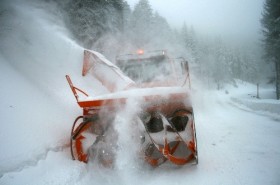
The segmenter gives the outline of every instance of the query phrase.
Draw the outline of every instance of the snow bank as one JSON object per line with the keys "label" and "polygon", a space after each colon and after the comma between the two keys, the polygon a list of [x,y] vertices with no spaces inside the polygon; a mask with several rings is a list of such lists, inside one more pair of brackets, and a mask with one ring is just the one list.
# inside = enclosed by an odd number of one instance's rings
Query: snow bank
{"label": "snow bank", "polygon": [[259,97],[261,98],[257,98],[257,86],[246,82],[242,82],[237,80],[236,83],[236,87],[230,86],[228,86],[226,92],[229,96],[232,102],[237,106],[244,109],[249,110],[260,113],[260,114],[264,114],[275,117],[279,116],[280,112],[280,101],[277,101],[275,95],[275,91],[274,87],[266,85],[261,84],[259,87]]}
{"label": "snow bank", "polygon": [[[0,4],[1,9],[5,10],[1,17],[0,40],[0,71],[1,75],[0,82],[2,87],[0,93],[1,100],[0,113],[0,139],[2,142],[0,154],[0,177],[4,174],[11,171],[20,170],[38,163],[38,160],[44,159],[49,151],[54,151],[66,147],[69,139],[70,128],[74,118],[80,114],[80,111],[65,78],[65,74],[69,74],[83,86],[87,86],[95,80],[88,77],[82,80],[78,81],[81,77],[83,53],[83,49],[71,40],[67,31],[63,26],[57,8],[49,3],[33,1],[2,1]],[[52,14],[44,11],[46,7]],[[98,94],[98,92],[92,92],[92,94]]]}
{"label": "snow bank", "polygon": [[279,115],[280,113],[280,102],[276,102],[275,100],[264,100],[252,99],[254,100],[248,99],[232,98],[233,101],[237,103],[241,104],[247,107],[252,110],[270,114]]}

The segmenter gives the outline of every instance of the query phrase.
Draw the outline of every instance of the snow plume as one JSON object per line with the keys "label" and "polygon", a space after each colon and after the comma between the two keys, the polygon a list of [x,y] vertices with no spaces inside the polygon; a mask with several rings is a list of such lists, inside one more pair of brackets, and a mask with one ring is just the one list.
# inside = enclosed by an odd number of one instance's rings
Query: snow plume
{"label": "snow plume", "polygon": [[136,117],[140,110],[139,110],[141,106],[138,99],[129,98],[127,103],[124,109],[120,111],[116,117],[114,124],[115,124],[115,128],[119,135],[118,140],[118,146],[119,146],[116,157],[116,169],[118,170],[119,174],[124,181],[126,181],[125,184],[129,184],[133,180],[133,176],[135,176],[135,171],[140,165],[136,162],[140,160],[139,159],[140,138],[140,134],[137,126]]}
{"label": "snow plume", "polygon": [[0,62],[1,84],[4,88],[0,91],[1,102],[0,115],[1,129],[0,139],[4,142],[2,146],[6,150],[1,150],[0,155],[0,176],[8,172],[21,170],[37,164],[48,157],[49,153],[56,152],[59,147],[65,149],[68,142],[68,135],[73,117],[64,115],[76,115],[79,113],[72,107],[76,106],[73,97],[65,79],[65,74],[70,73],[80,77],[82,54],[82,48],[76,44],[68,37],[68,33],[59,17],[59,12],[54,4],[50,3],[27,0],[28,1],[0,1],[0,26]]}
{"label": "snow plume", "polygon": [[137,120],[137,116],[141,110],[141,98],[128,98],[126,105],[119,106],[116,112],[111,112],[105,108],[101,109],[102,115],[106,116],[115,115],[112,121],[109,129],[105,132],[106,142],[112,144],[108,148],[114,156],[114,160],[113,165],[108,168],[101,163],[97,160],[90,162],[86,165],[86,169],[83,176],[81,176],[80,183],[83,184],[87,184],[92,181],[93,178],[95,182],[109,185],[118,184],[129,184],[139,177],[139,173],[143,174],[143,167],[142,163],[138,163],[142,160],[139,158],[140,150],[140,133],[138,127],[138,123],[134,120]]}
{"label": "snow plume", "polygon": [[32,83],[37,86],[48,95],[56,94],[57,99],[54,101],[60,101],[64,97],[68,90],[60,87],[67,87],[65,79],[60,77],[68,73],[74,73],[78,74],[81,68],[80,62],[82,59],[82,48],[70,39],[68,32],[64,27],[62,20],[61,22],[59,11],[55,4],[35,1],[10,1],[2,4],[3,9],[7,10],[4,14],[2,25],[8,29],[8,31],[1,31],[0,35],[1,39],[0,49],[4,58],[6,58],[10,65],[22,74]]}

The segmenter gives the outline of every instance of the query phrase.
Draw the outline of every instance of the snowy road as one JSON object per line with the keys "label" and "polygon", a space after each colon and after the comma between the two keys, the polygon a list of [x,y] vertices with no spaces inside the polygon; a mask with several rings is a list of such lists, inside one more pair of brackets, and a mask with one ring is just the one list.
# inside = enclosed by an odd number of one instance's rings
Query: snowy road
{"label": "snowy road", "polygon": [[207,102],[205,113],[199,113],[197,121],[199,144],[200,163],[199,167],[202,171],[209,179],[201,184],[278,184],[280,180],[280,153],[279,149],[280,145],[280,130],[279,119],[261,116],[253,112],[244,111],[236,107],[233,107],[229,100],[223,99],[221,94],[217,94],[214,102],[205,101],[204,106]]}
{"label": "snowy road", "polygon": [[26,163],[24,168],[19,171],[6,173],[0,180],[0,184],[117,184],[149,184],[243,184],[279,184],[280,180],[280,151],[279,153],[280,129],[279,121],[266,116],[261,116],[253,112],[245,111],[229,103],[230,99],[209,91],[208,99],[204,97],[196,107],[196,121],[199,157],[199,164],[196,166],[185,166],[180,168],[165,166],[155,169],[151,169],[134,161],[125,162],[126,159],[119,159],[128,165],[117,166],[113,169],[101,169],[91,164],[85,165],[76,161],[72,161],[69,152],[69,148],[59,148],[47,151],[45,156],[38,158],[36,163],[32,164]]}

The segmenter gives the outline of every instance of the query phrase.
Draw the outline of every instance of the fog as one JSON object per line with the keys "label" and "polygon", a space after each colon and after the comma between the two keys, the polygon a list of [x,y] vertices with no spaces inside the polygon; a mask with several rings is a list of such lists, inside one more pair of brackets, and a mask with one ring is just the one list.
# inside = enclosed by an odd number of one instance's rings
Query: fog
{"label": "fog", "polygon": [[[225,39],[234,40],[245,40],[251,41],[258,40],[261,36],[261,29],[260,20],[262,13],[262,8],[264,0],[191,0],[173,0],[172,3],[170,1],[154,0],[149,0],[152,8],[168,20],[169,24],[177,28],[181,28],[184,22],[188,25],[193,26],[196,31],[213,36],[220,36]],[[139,0],[127,0],[132,9]]]}

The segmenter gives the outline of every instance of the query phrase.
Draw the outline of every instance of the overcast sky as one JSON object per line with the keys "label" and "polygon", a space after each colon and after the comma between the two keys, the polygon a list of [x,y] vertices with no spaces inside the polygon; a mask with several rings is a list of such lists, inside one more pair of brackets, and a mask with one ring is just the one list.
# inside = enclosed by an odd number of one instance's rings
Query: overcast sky
{"label": "overcast sky", "polygon": [[[248,39],[259,39],[261,34],[260,33],[261,26],[259,21],[261,17],[264,0],[171,0],[149,0],[153,10],[158,11],[160,15],[166,18],[171,26],[181,28],[184,20],[188,26],[193,26],[195,30],[201,32],[215,35],[220,36],[224,38],[229,38],[234,39],[239,38],[243,40],[247,38]],[[139,0],[126,0],[131,5],[132,9]]]}

